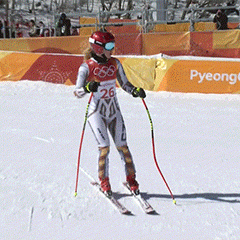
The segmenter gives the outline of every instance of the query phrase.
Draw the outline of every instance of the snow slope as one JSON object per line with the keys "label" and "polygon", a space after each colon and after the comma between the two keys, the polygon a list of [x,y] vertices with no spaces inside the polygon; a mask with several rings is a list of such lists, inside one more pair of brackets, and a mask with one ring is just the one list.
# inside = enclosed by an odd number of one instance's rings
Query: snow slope
{"label": "snow slope", "polygon": [[118,88],[118,97],[127,128],[129,147],[134,158],[142,194],[157,211],[156,215],[145,215],[121,184],[125,179],[122,163],[116,149],[112,146],[110,156],[110,175],[112,187],[118,200],[133,212],[132,216],[121,215],[105,198],[89,184],[92,178],[97,179],[97,144],[87,124],[81,158],[81,168],[78,189],[78,196],[74,198],[77,158],[81,133],[88,97],[80,100],[75,98],[72,93],[75,86],[56,85],[42,82],[23,81],[19,82],[0,82],[0,98],[1,104],[0,119],[1,145],[0,162],[0,240],[15,239],[60,240],[91,239],[179,239],[240,239],[240,198],[239,187],[240,183],[239,166],[240,153],[239,149],[240,135],[240,95],[215,95],[156,92],[148,92],[146,100],[153,122],[158,163],[177,201],[177,205],[174,205],[168,191],[155,166],[152,153],[150,123],[145,109],[140,99],[135,99]]}

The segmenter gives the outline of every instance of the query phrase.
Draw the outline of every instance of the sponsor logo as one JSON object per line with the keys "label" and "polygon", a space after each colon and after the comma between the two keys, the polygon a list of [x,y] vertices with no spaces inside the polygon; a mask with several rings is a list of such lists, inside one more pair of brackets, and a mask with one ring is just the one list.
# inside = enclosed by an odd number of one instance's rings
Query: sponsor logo
{"label": "sponsor logo", "polygon": [[191,69],[190,72],[190,80],[197,80],[198,83],[202,83],[206,81],[226,82],[227,82],[232,85],[236,84],[238,80],[239,82],[240,80],[240,71],[237,75],[237,73],[222,73],[200,72],[201,71]]}
{"label": "sponsor logo", "polygon": [[105,78],[107,76],[111,77],[112,76],[113,76],[116,70],[116,67],[113,65],[108,66],[110,67],[104,66],[102,68],[96,67],[93,72],[95,76],[97,76],[101,78]]}
{"label": "sponsor logo", "polygon": [[[40,79],[47,82],[58,83],[65,83],[67,79],[68,79],[72,72],[70,69],[70,71],[63,69],[59,63],[55,60],[52,65],[47,62],[43,64],[40,66],[43,66],[44,69],[42,70],[40,69],[36,71],[40,74]],[[46,66],[44,64],[48,64],[49,67],[52,67],[50,68],[46,68]]]}

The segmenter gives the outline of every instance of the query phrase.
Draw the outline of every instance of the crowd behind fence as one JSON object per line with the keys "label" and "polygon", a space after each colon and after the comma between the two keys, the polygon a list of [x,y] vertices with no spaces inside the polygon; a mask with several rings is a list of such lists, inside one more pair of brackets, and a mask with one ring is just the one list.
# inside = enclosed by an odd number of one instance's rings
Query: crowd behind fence
{"label": "crowd behind fence", "polygon": [[[239,9],[235,6],[223,6],[209,7],[199,8],[192,5],[188,8],[177,9],[173,8],[163,9],[153,9],[122,11],[113,11],[109,12],[100,10],[100,8],[98,13],[88,13],[70,14],[66,17],[70,18],[71,24],[68,36],[71,35],[79,35],[79,29],[87,27],[93,27],[96,29],[109,26],[114,26],[139,25],[139,31],[146,33],[153,29],[153,26],[163,24],[190,23],[189,31],[195,31],[194,24],[200,22],[213,22],[214,16],[219,9],[226,13],[229,22],[240,23]],[[31,20],[26,21],[23,16],[21,20],[15,19],[16,14],[12,13],[8,19],[0,18],[0,38],[7,38],[30,37],[29,33],[30,29],[29,23]],[[42,31],[42,33],[34,36],[35,37],[48,37],[63,36],[60,28],[56,25],[61,15],[57,14],[53,14],[50,16],[51,20],[44,23],[45,17],[43,20],[41,15],[31,17],[36,24],[38,32]],[[95,19],[95,23],[87,24],[80,24],[80,17],[87,17]],[[120,23],[108,21],[113,18],[118,19],[118,18],[123,19]],[[127,16],[136,21],[124,21]],[[39,25],[40,21],[43,23],[41,27]],[[21,15],[21,12],[16,15]],[[159,16],[161,16],[159,21]]]}

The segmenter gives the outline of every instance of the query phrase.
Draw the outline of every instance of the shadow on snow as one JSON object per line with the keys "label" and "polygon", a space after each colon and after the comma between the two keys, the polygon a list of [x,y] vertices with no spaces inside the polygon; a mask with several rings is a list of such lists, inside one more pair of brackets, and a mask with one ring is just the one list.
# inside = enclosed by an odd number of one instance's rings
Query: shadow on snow
{"label": "shadow on snow", "polygon": [[[240,195],[239,193],[192,193],[190,194],[174,194],[174,198],[177,200],[178,199],[200,199],[198,198],[214,201],[224,202],[233,203],[240,203]],[[140,193],[142,194],[143,198],[148,199],[155,198],[168,199],[172,199],[170,195],[164,194],[149,194],[145,192]],[[231,198],[235,198],[236,199],[231,199]],[[239,199],[237,199],[238,197]]]}

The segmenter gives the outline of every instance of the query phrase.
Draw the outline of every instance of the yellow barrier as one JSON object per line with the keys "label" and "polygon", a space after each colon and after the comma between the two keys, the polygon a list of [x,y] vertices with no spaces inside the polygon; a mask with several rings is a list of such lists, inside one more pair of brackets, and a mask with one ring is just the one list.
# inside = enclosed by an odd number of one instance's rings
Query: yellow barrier
{"label": "yellow barrier", "polygon": [[240,40],[239,42],[240,36],[240,31],[238,30],[230,30],[232,31],[227,30],[225,31],[217,31],[213,33],[213,48],[216,49],[239,49],[240,47]]}
{"label": "yellow barrier", "polygon": [[147,90],[154,90],[155,86],[155,75],[156,63],[156,59],[148,58],[145,59],[141,57],[127,57],[129,58],[118,57],[121,62],[123,65],[126,74],[129,80],[134,86],[141,87]]}

